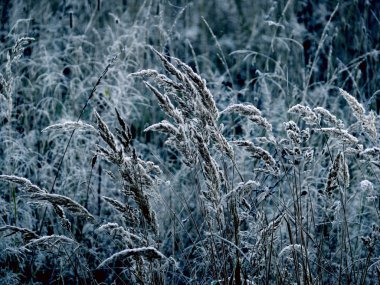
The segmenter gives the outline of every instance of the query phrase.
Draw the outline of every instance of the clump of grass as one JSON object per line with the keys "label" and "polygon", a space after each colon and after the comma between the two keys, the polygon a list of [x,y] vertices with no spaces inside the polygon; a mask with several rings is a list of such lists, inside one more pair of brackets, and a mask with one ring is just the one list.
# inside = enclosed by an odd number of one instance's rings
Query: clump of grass
{"label": "clump of grass", "polygon": [[[164,121],[147,128],[147,130],[157,130],[176,137],[180,141],[179,145],[186,145],[192,150],[195,157],[193,164],[185,163],[189,166],[196,168],[199,162],[208,191],[202,189],[202,183],[198,186],[201,190],[200,195],[207,233],[205,237],[200,236],[208,257],[206,261],[213,275],[211,280],[221,282],[241,282],[249,280],[264,281],[275,279],[279,282],[302,282],[312,285],[316,275],[323,279],[330,275],[323,271],[322,264],[327,262],[339,264],[345,262],[347,266],[340,265],[330,273],[338,279],[347,278],[355,278],[366,273],[354,263],[354,253],[351,227],[352,219],[348,214],[354,193],[348,192],[352,184],[349,159],[344,153],[346,146],[360,150],[359,142],[366,142],[349,131],[353,128],[344,129],[344,124],[326,109],[319,107],[312,108],[299,104],[290,108],[288,112],[298,115],[310,128],[303,129],[293,121],[283,123],[288,139],[281,139],[272,133],[272,129],[265,126],[270,124],[261,124],[268,132],[267,142],[273,146],[268,151],[248,140],[229,141],[219,130],[217,119],[223,114],[234,112],[250,118],[262,116],[261,111],[255,106],[248,104],[233,104],[221,112],[214,110],[214,103],[208,104],[209,100],[202,100],[205,86],[198,85],[193,80],[199,81],[198,77],[190,76],[188,67],[177,59],[172,59],[176,66],[155,50],[166,70],[176,78],[177,82],[165,77],[165,82],[170,82],[170,88],[161,82],[164,76],[155,71],[144,71],[133,74],[152,78],[159,85],[164,87],[164,94],[150,84],[146,84],[156,96],[162,109],[174,122]],[[231,143],[248,151],[257,164],[263,161],[264,168],[253,168],[252,173],[245,175],[256,181],[250,191],[239,191],[239,188],[230,188],[240,179],[244,182],[246,178],[241,175],[231,176],[227,169],[241,173],[235,151],[229,151]],[[326,174],[326,189],[316,193],[310,192],[310,188],[318,187],[318,181],[312,182],[315,178],[315,165],[319,160],[331,165],[330,171]],[[328,137],[334,138],[338,144],[325,143],[320,146],[330,159],[324,160],[315,155],[316,149],[308,143]],[[356,116],[363,126],[364,108],[344,92],[343,96],[358,115]],[[336,231],[341,236],[320,236],[319,223],[333,226],[329,229]],[[347,256],[332,255],[327,261],[326,245],[337,254],[343,248],[348,248]],[[270,183],[274,183],[273,190],[263,191],[260,195],[252,194],[263,186],[269,188]],[[284,239],[281,228],[287,232],[289,242],[285,246],[277,241]],[[261,235],[246,235],[246,231],[253,232],[262,224]],[[254,219],[259,213],[270,219],[271,223]],[[277,208],[278,214],[269,214],[270,204]],[[190,130],[182,137],[177,135],[179,129]],[[242,255],[241,246],[250,248],[249,252]],[[260,267],[256,261],[252,263],[250,257],[260,261],[266,266]],[[285,271],[277,267],[287,259]],[[222,262],[217,261],[217,252],[222,252]],[[251,222],[246,230],[242,230],[242,224]],[[258,205],[267,203],[268,205],[259,210]],[[320,199],[326,203],[326,207],[320,206]],[[367,131],[372,138],[374,134],[368,127]],[[257,268],[252,275],[246,272]],[[329,127],[321,127],[322,121]],[[269,270],[277,266],[275,273]],[[277,155],[286,152],[286,157]],[[185,158],[184,151],[179,150]],[[269,151],[275,151],[274,156]],[[209,132],[202,132],[203,128]],[[233,260],[232,264],[226,261]]]}

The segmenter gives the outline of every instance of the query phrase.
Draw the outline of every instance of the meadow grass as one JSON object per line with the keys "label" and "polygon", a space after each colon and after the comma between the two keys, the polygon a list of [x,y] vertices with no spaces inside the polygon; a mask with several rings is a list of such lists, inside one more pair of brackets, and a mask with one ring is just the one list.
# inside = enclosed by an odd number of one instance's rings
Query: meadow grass
{"label": "meadow grass", "polygon": [[[4,284],[310,284],[380,284],[380,218],[378,120],[378,34],[369,28],[378,25],[378,4],[321,3],[297,1],[226,1],[213,7],[213,1],[179,1],[175,4],[154,0],[128,3],[113,7],[112,3],[78,4],[39,3],[27,13],[30,18],[18,19],[25,1],[18,1],[13,7],[4,6],[11,28],[2,38],[7,46],[1,53],[0,100],[0,190],[0,236],[0,282]],[[50,23],[51,15],[65,19],[62,25]],[[356,36],[349,46],[346,42],[351,34]],[[318,17],[307,15],[310,8]],[[34,18],[40,11],[45,17]]]}

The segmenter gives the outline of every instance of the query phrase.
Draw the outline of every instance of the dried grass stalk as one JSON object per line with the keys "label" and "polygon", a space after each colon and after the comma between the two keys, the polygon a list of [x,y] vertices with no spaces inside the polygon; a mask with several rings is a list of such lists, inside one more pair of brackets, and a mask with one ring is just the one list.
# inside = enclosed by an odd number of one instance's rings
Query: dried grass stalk
{"label": "dried grass stalk", "polygon": [[307,123],[311,125],[315,125],[319,123],[318,117],[317,116],[308,106],[304,106],[300,104],[297,104],[289,109],[288,112],[297,114]]}
{"label": "dried grass stalk", "polygon": [[164,255],[154,247],[142,247],[140,248],[126,249],[116,253],[109,257],[99,264],[98,268],[100,268],[112,262],[121,261],[119,260],[125,259],[131,256],[138,256],[146,258],[147,260],[162,259],[166,260],[167,259],[165,255]]}
{"label": "dried grass stalk", "polygon": [[258,108],[253,105],[249,104],[234,104],[229,106],[224,110],[220,113],[228,113],[232,112],[237,113],[241,115],[248,116],[261,116],[261,112]]}
{"label": "dried grass stalk", "polygon": [[126,213],[128,212],[128,208],[120,202],[114,199],[108,197],[102,196],[102,198],[110,204],[117,210],[122,213]]}
{"label": "dried grass stalk", "polygon": [[130,76],[149,77],[154,79],[155,81],[159,86],[164,88],[166,92],[172,92],[170,91],[178,92],[183,91],[185,87],[180,83],[178,83],[167,77],[166,75],[158,73],[156,70],[148,69],[149,70],[144,70],[134,73],[130,74]]}
{"label": "dried grass stalk", "polygon": [[179,124],[183,124],[185,122],[184,121],[181,114],[180,113],[174,106],[171,102],[168,96],[165,95],[160,93],[156,88],[147,82],[144,82],[147,87],[151,90],[158,100],[159,102],[160,107],[170,116]]}
{"label": "dried grass stalk", "polygon": [[25,178],[12,175],[0,175],[0,180],[14,183],[19,185],[22,186],[21,190],[31,193],[47,193],[45,192],[47,191],[43,190],[36,185],[32,184],[33,183],[29,180]]}
{"label": "dried grass stalk", "polygon": [[96,133],[96,129],[92,126],[81,121],[76,121],[78,122],[72,121],[66,121],[66,122],[54,124],[47,127],[42,130],[42,132],[55,131],[71,131],[76,130],[91,131],[95,131]]}
{"label": "dried grass stalk", "polygon": [[338,188],[339,184],[338,177],[340,175],[344,178],[342,179],[347,179],[348,182],[349,180],[348,169],[347,165],[344,165],[343,157],[342,153],[338,153],[338,154],[335,158],[332,166],[330,169],[327,182],[325,190],[326,194],[330,197],[335,189]]}
{"label": "dried grass stalk", "polygon": [[344,90],[339,88],[340,93],[346,100],[352,110],[354,115],[361,124],[361,125],[363,129],[372,139],[377,139],[376,118],[373,112],[370,112],[369,115],[365,115],[365,110],[362,104],[361,104],[352,96],[347,92]]}
{"label": "dried grass stalk", "polygon": [[377,134],[376,121],[376,117],[374,113],[370,111],[369,115],[363,116],[361,123],[364,131],[373,139],[377,139]]}
{"label": "dried grass stalk", "polygon": [[108,145],[112,150],[113,152],[117,152],[117,148],[116,141],[113,135],[106,124],[104,122],[100,117],[100,115],[94,109],[94,114],[97,120],[98,130],[99,134],[102,138]]}
{"label": "dried grass stalk", "polygon": [[221,185],[221,181],[218,169],[219,169],[217,164],[210,154],[206,145],[202,137],[199,133],[195,131],[194,135],[198,148],[199,153],[203,160],[204,161],[203,166],[203,173],[207,181],[208,188],[212,194],[212,199],[213,197],[214,202],[219,202],[220,198],[220,194],[219,193]]}
{"label": "dried grass stalk", "polygon": [[365,109],[364,108],[356,99],[343,89],[339,88],[339,90],[340,94],[344,97],[351,108],[355,117],[359,120],[361,121],[365,113]]}
{"label": "dried grass stalk", "polygon": [[172,75],[176,76],[179,81],[182,82],[189,82],[189,81],[183,73],[165,58],[165,56],[152,47],[151,46],[152,51],[158,56],[163,63],[166,70],[172,74]]}
{"label": "dried grass stalk", "polygon": [[106,223],[108,224],[104,224],[98,228],[99,233],[100,232],[104,231],[106,232],[111,236],[117,239],[121,242],[126,244],[130,247],[133,247],[135,244],[135,242],[142,242],[142,238],[141,237],[126,230],[124,227],[120,226],[116,223]]}
{"label": "dried grass stalk", "polygon": [[115,110],[119,124],[121,128],[122,129],[116,128],[117,137],[119,141],[123,146],[126,152],[127,151],[130,149],[130,145],[132,141],[132,134],[130,129],[121,116],[117,109],[115,107]]}
{"label": "dried grass stalk", "polygon": [[376,147],[371,147],[373,148],[368,148],[360,152],[360,155],[364,157],[367,157],[371,159],[378,160],[380,159],[380,148]]}
{"label": "dried grass stalk", "polygon": [[324,118],[323,119],[327,121],[328,123],[333,125],[333,127],[340,128],[344,128],[344,125],[342,121],[337,119],[335,115],[331,114],[329,111],[322,107],[317,107],[312,110],[319,116]]}
{"label": "dried grass stalk", "polygon": [[67,209],[72,213],[76,215],[79,215],[89,219],[94,220],[94,217],[82,206],[68,197],[57,194],[41,193],[35,193],[31,195],[31,199],[33,199],[39,201],[46,201],[50,203],[54,206],[59,206],[63,207]]}
{"label": "dried grass stalk", "polygon": [[34,239],[30,242],[22,247],[21,249],[28,251],[29,251],[28,248],[33,247],[47,247],[45,248],[55,247],[57,243],[70,243],[76,245],[78,245],[78,243],[72,239],[65,236],[59,235],[52,235],[48,236],[44,236],[36,239]]}
{"label": "dried grass stalk", "polygon": [[250,116],[249,119],[254,123],[266,129],[267,131],[272,132],[272,126],[264,117],[258,116]]}
{"label": "dried grass stalk", "polygon": [[61,224],[66,230],[70,231],[71,229],[71,224],[69,220],[67,219],[64,211],[62,207],[56,204],[53,204],[53,206],[55,213],[59,216]]}
{"label": "dried grass stalk", "polygon": [[249,195],[251,191],[260,186],[260,183],[256,181],[252,180],[249,180],[245,182],[240,182],[233,190],[224,195],[223,199],[227,200],[236,195],[239,196]]}
{"label": "dried grass stalk", "polygon": [[277,171],[276,161],[274,159],[270,154],[269,152],[265,150],[260,147],[256,146],[251,142],[242,140],[237,140],[239,141],[235,141],[231,142],[237,145],[241,146],[247,151],[255,158],[263,160],[266,165]]}
{"label": "dried grass stalk", "polygon": [[219,117],[219,113],[216,104],[212,95],[209,89],[207,88],[205,80],[203,79],[196,73],[191,69],[191,67],[186,64],[178,59],[175,58],[173,59],[176,63],[194,83],[197,88],[198,93],[200,94],[202,103],[203,103],[204,107],[208,109],[212,115],[213,119],[215,120]]}
{"label": "dried grass stalk", "polygon": [[285,214],[280,214],[270,222],[265,228],[260,231],[260,237],[257,243],[264,241],[264,243],[266,239],[271,237],[280,226],[283,218],[285,217]]}
{"label": "dried grass stalk", "polygon": [[[137,157],[135,150],[129,146],[131,138],[127,126],[118,113],[117,113],[119,122],[121,129],[119,133],[125,132],[126,133],[119,138],[125,137],[126,141],[121,143],[129,147],[125,149],[125,153],[121,150],[119,150],[112,134],[107,127],[98,114],[97,117],[99,131],[104,141],[111,147],[112,151],[108,151],[108,150],[98,145],[98,153],[116,165],[119,169],[123,182],[123,192],[127,195],[132,196],[138,206],[139,210],[154,233],[158,233],[158,230],[154,211],[151,209],[148,197],[145,193],[146,190],[153,186],[154,180],[147,171],[147,168],[150,172],[156,169],[151,163],[147,163]],[[116,200],[108,199],[105,200],[110,203],[119,210],[124,211],[132,211],[126,206],[124,206]]]}
{"label": "dried grass stalk", "polygon": [[223,153],[224,153],[231,159],[233,159],[234,155],[234,152],[232,147],[227,141],[223,135],[217,130],[215,128],[209,127],[206,129],[209,130],[211,137],[216,143],[217,148]]}
{"label": "dried grass stalk", "polygon": [[148,127],[143,131],[145,132],[152,131],[156,131],[173,135],[175,137],[180,134],[177,128],[166,120],[164,120],[159,123],[154,124]]}
{"label": "dried grass stalk", "polygon": [[9,225],[5,225],[5,226],[0,227],[0,232],[5,231],[11,231],[11,234],[8,234],[8,236],[19,232],[22,234],[23,238],[25,241],[29,241],[33,239],[37,239],[39,237],[35,232],[28,229],[14,226]]}
{"label": "dried grass stalk", "polygon": [[343,143],[352,144],[358,144],[358,139],[352,135],[350,134],[345,130],[334,128],[321,128],[319,130],[339,140]]}

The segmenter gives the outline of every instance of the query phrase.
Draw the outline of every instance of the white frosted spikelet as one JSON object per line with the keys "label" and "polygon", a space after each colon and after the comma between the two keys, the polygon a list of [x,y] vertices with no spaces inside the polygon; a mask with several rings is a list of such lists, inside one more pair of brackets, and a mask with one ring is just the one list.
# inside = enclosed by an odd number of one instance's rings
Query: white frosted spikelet
{"label": "white frosted spikelet", "polygon": [[210,133],[210,136],[214,139],[216,143],[216,147],[232,159],[233,159],[234,155],[234,152],[232,147],[227,141],[223,135],[215,128],[209,127],[207,127],[207,129]]}
{"label": "white frosted spikelet", "polygon": [[359,120],[363,117],[365,113],[365,109],[364,108],[356,99],[343,89],[339,88],[339,90],[340,94],[344,97],[349,105],[353,111],[355,117]]}
{"label": "white frosted spikelet", "polygon": [[176,136],[179,134],[179,130],[173,125],[166,120],[164,120],[160,122],[152,125],[143,130],[145,131],[144,132],[152,131],[156,131],[164,133],[168,133],[172,135]]}
{"label": "white frosted spikelet", "polygon": [[377,137],[376,121],[376,117],[374,113],[370,111],[369,115],[367,115],[363,116],[362,121],[361,121],[363,129],[372,139],[376,139]]}
{"label": "white frosted spikelet", "polygon": [[372,147],[374,148],[368,148],[361,152],[360,153],[361,156],[365,156],[373,159],[379,159],[380,155],[380,148],[376,147]]}
{"label": "white frosted spikelet", "polygon": [[352,135],[350,134],[345,130],[334,128],[321,128],[320,131],[321,131],[343,142],[343,143],[356,144],[358,143],[358,139]]}
{"label": "white frosted spikelet", "polygon": [[173,105],[171,101],[167,95],[160,92],[155,87],[148,83],[149,82],[144,81],[145,85],[152,91],[158,100],[159,102],[160,107],[179,124],[183,124],[184,120],[179,110]]}
{"label": "white frosted spikelet", "polygon": [[331,124],[335,127],[340,128],[344,128],[344,125],[342,121],[336,118],[337,117],[329,112],[329,111],[322,107],[317,107],[312,110],[317,114],[317,115],[323,117],[324,120]]}
{"label": "white frosted spikelet", "polygon": [[0,175],[0,180],[14,183],[18,184],[22,186],[22,190],[27,192],[34,193],[45,193],[46,191],[40,188],[36,185],[35,185],[29,180],[25,178],[12,175]]}
{"label": "white frosted spikelet", "polygon": [[72,239],[65,236],[59,235],[51,235],[49,236],[43,236],[39,238],[35,239],[34,239],[30,242],[26,244],[22,247],[20,249],[28,251],[28,248],[37,246],[40,247],[57,247],[57,243],[71,243],[77,245],[78,243]]}
{"label": "white frosted spikelet", "polygon": [[352,96],[347,92],[342,89],[339,88],[340,93],[346,100],[352,110],[354,115],[361,124],[361,125],[363,129],[372,139],[376,139],[377,137],[376,122],[376,117],[373,112],[371,112],[367,115],[365,115],[365,110],[363,106]]}
{"label": "white frosted spikelet", "polygon": [[283,248],[280,252],[278,256],[280,258],[284,256],[290,255],[294,253],[294,251],[301,253],[302,246],[298,244],[292,244]]}
{"label": "white frosted spikelet", "polygon": [[254,123],[264,128],[268,131],[271,132],[272,130],[272,126],[264,117],[260,116],[250,116],[249,119]]}
{"label": "white frosted spikelet", "polygon": [[364,192],[372,192],[374,188],[372,182],[371,182],[367,180],[362,180],[360,183],[361,190]]}
{"label": "white frosted spikelet", "polygon": [[307,123],[311,125],[314,125],[319,123],[317,115],[307,106],[304,106],[300,104],[297,104],[289,109],[288,112],[297,114]]}
{"label": "white frosted spikelet", "polygon": [[75,129],[75,130],[92,131],[96,132],[96,129],[92,126],[81,121],[76,122],[74,121],[65,121],[65,122],[54,124],[47,127],[42,130],[42,132],[53,131],[71,131]]}
{"label": "white frosted spikelet", "polygon": [[100,268],[108,264],[113,261],[124,259],[131,256],[142,256],[150,260],[153,259],[168,259],[162,253],[155,248],[150,246],[151,247],[145,247],[129,249],[126,249],[116,253],[99,264],[98,268]]}
{"label": "white frosted spikelet", "polygon": [[235,145],[242,146],[247,151],[254,157],[258,159],[262,159],[265,163],[266,165],[271,167],[272,169],[276,171],[277,169],[276,162],[275,160],[269,152],[265,150],[260,147],[256,146],[251,142],[249,141],[240,140],[236,141],[232,141],[232,143],[237,144]]}
{"label": "white frosted spikelet", "polygon": [[253,105],[249,104],[234,104],[229,106],[224,110],[220,113],[225,113],[232,112],[247,116],[261,116],[261,112],[258,108]]}
{"label": "white frosted spikelet", "polygon": [[49,202],[54,205],[57,205],[63,207],[67,209],[72,213],[78,215],[83,216],[92,220],[94,220],[94,217],[82,206],[68,197],[62,195],[45,193],[36,193],[32,194],[31,198],[38,201],[45,201]]}
{"label": "white frosted spikelet", "polygon": [[249,195],[252,190],[260,186],[260,183],[256,181],[252,180],[249,180],[245,182],[240,182],[234,189],[223,196],[223,199],[227,200],[228,199],[236,194],[240,196],[247,194]]}

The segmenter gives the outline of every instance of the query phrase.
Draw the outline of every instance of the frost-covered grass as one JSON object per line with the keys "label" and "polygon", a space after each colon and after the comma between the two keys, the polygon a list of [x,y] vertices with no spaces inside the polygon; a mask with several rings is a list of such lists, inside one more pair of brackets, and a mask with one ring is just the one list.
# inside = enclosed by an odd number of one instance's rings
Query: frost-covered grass
{"label": "frost-covered grass", "polygon": [[31,4],[26,1],[18,0],[2,5],[4,20],[0,31],[2,42],[0,80],[0,284],[51,284],[253,284],[376,284],[380,279],[380,217],[378,115],[380,103],[378,98],[379,4],[302,1],[120,1],[71,2],[45,1]]}

